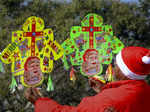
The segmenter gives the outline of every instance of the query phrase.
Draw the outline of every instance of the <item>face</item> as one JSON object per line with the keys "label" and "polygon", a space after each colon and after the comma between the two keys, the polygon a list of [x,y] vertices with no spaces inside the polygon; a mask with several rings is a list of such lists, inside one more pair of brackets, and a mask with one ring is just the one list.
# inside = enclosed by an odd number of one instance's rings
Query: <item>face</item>
{"label": "face", "polygon": [[98,56],[96,52],[94,51],[93,51],[89,53],[89,56],[87,56],[87,62],[92,65],[94,65],[98,63],[99,61],[98,60]]}
{"label": "face", "polygon": [[84,73],[85,71],[85,74],[90,75],[96,75],[100,70],[100,66],[98,58],[98,53],[95,51],[90,51],[90,53],[89,51],[85,57],[86,59],[84,60],[87,60],[83,62],[82,67]]}
{"label": "face", "polygon": [[42,79],[43,74],[42,74],[40,66],[40,60],[39,60],[35,58],[31,59],[27,64],[27,71],[25,71],[24,77],[24,81],[27,85],[32,86],[39,83]]}

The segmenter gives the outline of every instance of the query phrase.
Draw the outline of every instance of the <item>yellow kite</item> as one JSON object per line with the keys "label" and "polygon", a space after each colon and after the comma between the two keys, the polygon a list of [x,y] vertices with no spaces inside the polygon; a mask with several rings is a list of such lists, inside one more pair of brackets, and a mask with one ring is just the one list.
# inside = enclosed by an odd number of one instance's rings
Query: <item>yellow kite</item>
{"label": "yellow kite", "polygon": [[4,63],[8,64],[12,63],[11,65],[11,69],[13,76],[20,76],[22,84],[27,87],[32,87],[37,86],[43,82],[44,77],[42,73],[48,73],[52,71],[53,67],[53,60],[56,60],[60,58],[63,54],[63,49],[54,39],[53,32],[50,28],[46,29],[44,29],[44,22],[41,18],[33,16],[27,19],[23,25],[23,31],[16,31],[12,32],[12,43],[7,46],[4,50],[1,55],[1,59],[3,62]]}

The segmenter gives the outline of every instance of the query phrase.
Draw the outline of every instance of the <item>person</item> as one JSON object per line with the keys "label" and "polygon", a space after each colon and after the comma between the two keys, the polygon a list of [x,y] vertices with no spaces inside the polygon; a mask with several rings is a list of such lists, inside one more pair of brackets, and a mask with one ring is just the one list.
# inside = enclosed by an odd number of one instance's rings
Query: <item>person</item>
{"label": "person", "polygon": [[150,72],[150,50],[142,47],[136,47],[130,46],[132,47],[128,47],[124,48],[117,54],[115,62],[115,67],[113,68],[114,74],[113,74],[116,80],[116,81],[108,83],[102,87],[100,92],[96,95],[83,98],[79,105],[75,107],[76,106],[61,105],[59,104],[55,101],[49,98],[43,97],[40,96],[38,91],[34,88],[30,88],[25,91],[25,97],[29,100],[33,102],[35,106],[35,112],[148,112],[150,111],[149,107],[150,101],[150,87],[146,82],[144,79],[147,77]]}

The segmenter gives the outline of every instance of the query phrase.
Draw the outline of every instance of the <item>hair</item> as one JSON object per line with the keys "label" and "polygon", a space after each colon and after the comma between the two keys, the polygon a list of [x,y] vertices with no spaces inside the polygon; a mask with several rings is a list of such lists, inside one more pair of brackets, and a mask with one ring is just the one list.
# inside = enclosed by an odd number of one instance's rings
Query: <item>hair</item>
{"label": "hair", "polygon": [[83,57],[84,62],[86,62],[86,57],[89,53],[90,52],[95,51],[98,55],[98,51],[95,49],[87,49],[84,54]]}
{"label": "hair", "polygon": [[27,72],[27,66],[28,62],[32,59],[36,59],[41,60],[39,58],[35,56],[32,56],[28,58],[27,59],[24,65],[25,72],[26,70]]}

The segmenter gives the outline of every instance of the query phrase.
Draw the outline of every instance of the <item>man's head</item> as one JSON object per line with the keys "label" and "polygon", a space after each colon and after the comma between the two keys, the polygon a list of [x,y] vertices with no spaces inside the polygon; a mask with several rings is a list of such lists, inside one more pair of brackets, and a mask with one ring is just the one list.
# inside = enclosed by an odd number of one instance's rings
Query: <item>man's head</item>
{"label": "man's head", "polygon": [[[113,72],[114,79],[115,81],[124,80],[144,80],[147,75],[150,74],[150,50],[142,47],[127,47],[119,51],[121,52],[117,54],[116,59],[114,63]],[[90,80],[90,84],[93,89],[97,92],[99,92],[101,87],[104,85],[100,83],[97,82],[100,82],[94,79],[94,81],[92,80]],[[93,83],[95,84],[92,84]]]}
{"label": "man's head", "polygon": [[26,62],[24,66],[25,70],[24,75],[24,80],[25,84],[30,85],[28,86],[32,86],[38,84],[42,79],[43,74],[42,73],[40,66],[40,59],[37,57],[29,57]]}
{"label": "man's head", "polygon": [[116,59],[115,67],[114,71],[115,73],[116,79],[121,78],[121,80],[125,79],[140,80],[144,80],[146,77],[150,72],[150,58],[149,53],[150,55],[150,50],[142,47],[127,47],[123,49],[120,51],[121,52],[117,54]]}

